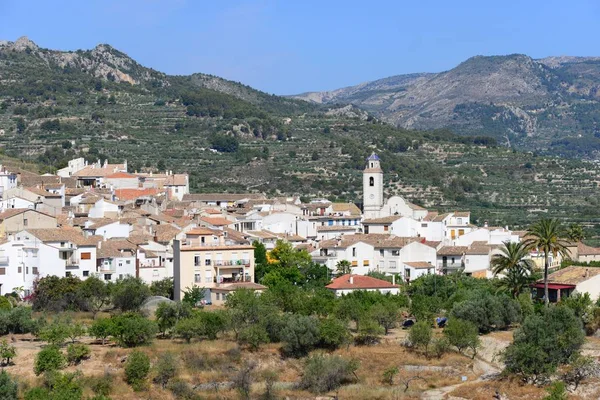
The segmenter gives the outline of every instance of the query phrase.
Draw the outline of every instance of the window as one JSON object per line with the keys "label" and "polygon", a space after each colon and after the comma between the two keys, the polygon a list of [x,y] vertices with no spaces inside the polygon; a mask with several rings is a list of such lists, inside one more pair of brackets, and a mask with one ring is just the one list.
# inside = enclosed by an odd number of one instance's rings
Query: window
{"label": "window", "polygon": [[0,275],[5,275],[6,273],[6,269],[7,268],[3,267],[1,268],[0,269]]}
{"label": "window", "polygon": [[195,255],[194,258],[194,266],[200,266],[200,257],[199,255]]}
{"label": "window", "polygon": [[26,266],[26,274],[29,274],[29,268],[30,267]]}
{"label": "window", "polygon": [[28,219],[24,218],[23,221],[23,226],[28,226]]}
{"label": "window", "polygon": [[380,249],[379,253],[380,251],[380,256],[383,257],[384,255],[384,249]]}
{"label": "window", "polygon": [[369,180],[369,186],[372,187],[374,186],[374,177],[370,177]]}
{"label": "window", "polygon": [[399,256],[400,251],[398,250],[393,250],[391,251],[392,255],[393,256]]}
{"label": "window", "polygon": [[358,262],[355,260],[351,262],[352,267],[356,267],[358,266]]}
{"label": "window", "polygon": [[390,261],[389,264],[389,268],[392,269],[396,269],[396,261]]}
{"label": "window", "polygon": [[67,271],[69,272],[66,272],[65,276],[67,277],[71,277],[72,273],[71,275],[71,272]]}
{"label": "window", "polygon": [[356,249],[354,246],[352,249],[352,256],[355,257],[356,257],[357,253]]}
{"label": "window", "polygon": [[216,295],[216,300],[219,301],[220,301],[220,293],[217,292]]}
{"label": "window", "polygon": [[18,273],[22,273],[22,267],[20,266],[18,266]]}
{"label": "window", "polygon": [[197,283],[201,283],[201,275],[200,273],[196,273],[195,275],[194,273],[194,282]]}
{"label": "window", "polygon": [[405,278],[410,279],[410,270],[409,268],[405,268]]}
{"label": "window", "polygon": [[363,260],[363,266],[367,267],[368,265],[369,267],[369,260]]}
{"label": "window", "polygon": [[179,188],[175,188],[175,193],[179,193]]}
{"label": "window", "polygon": [[37,249],[33,249],[35,250],[32,250],[32,257],[37,258],[38,254],[37,253]]}
{"label": "window", "polygon": [[129,265],[131,264],[131,260],[126,260],[126,264]]}
{"label": "window", "polygon": [[111,280],[112,276],[112,274],[104,274],[104,280],[109,281]]}
{"label": "window", "polygon": [[457,218],[457,223],[458,225],[462,225],[463,223],[463,219],[461,218]]}
{"label": "window", "polygon": [[[83,271],[82,273],[83,277],[88,277],[89,275],[89,271]],[[35,270],[34,273],[36,273]]]}
{"label": "window", "polygon": [[38,267],[32,267],[32,272],[34,275],[38,275],[39,273],[38,271]]}
{"label": "window", "polygon": [[384,227],[384,232],[388,232],[389,231],[389,227],[390,226],[386,225]]}
{"label": "window", "polygon": [[421,226],[423,228],[427,228],[428,226],[428,224],[426,223],[422,223]]}
{"label": "window", "polygon": [[120,267],[122,267],[123,264],[121,263],[123,262],[119,262],[118,265]]}
{"label": "window", "polygon": [[458,235],[459,237],[463,235],[464,235],[464,229],[459,229],[458,231]]}
{"label": "window", "polygon": [[451,263],[454,264],[455,263],[455,259],[453,256],[451,259]]}
{"label": "window", "polygon": [[205,266],[210,266],[211,264],[211,260],[212,259],[208,258],[206,259],[205,260]]}
{"label": "window", "polygon": [[82,254],[81,252],[81,257],[79,257],[83,260],[90,260],[91,258],[91,253],[89,252],[83,252]]}
{"label": "window", "polygon": [[65,246],[65,242],[60,242],[60,247],[64,247]]}
{"label": "window", "polygon": [[119,279],[123,279],[123,274],[119,274]]}

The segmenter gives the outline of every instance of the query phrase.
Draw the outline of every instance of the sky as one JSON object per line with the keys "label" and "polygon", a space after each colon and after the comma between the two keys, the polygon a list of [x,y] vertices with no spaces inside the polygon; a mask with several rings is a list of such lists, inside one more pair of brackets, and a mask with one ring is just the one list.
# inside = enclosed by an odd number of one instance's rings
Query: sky
{"label": "sky", "polygon": [[42,47],[63,50],[89,49],[104,42],[126,53],[141,64],[169,74],[209,73],[246,84],[269,93],[286,94],[330,90],[399,74],[419,72],[438,72],[450,69],[472,56],[523,53],[535,58],[557,55],[600,56],[598,22],[600,18],[600,1],[556,0],[487,1],[475,0],[436,1],[376,0],[365,1],[345,0],[262,0],[248,1],[226,0],[0,0],[0,40],[14,40],[25,35]]}

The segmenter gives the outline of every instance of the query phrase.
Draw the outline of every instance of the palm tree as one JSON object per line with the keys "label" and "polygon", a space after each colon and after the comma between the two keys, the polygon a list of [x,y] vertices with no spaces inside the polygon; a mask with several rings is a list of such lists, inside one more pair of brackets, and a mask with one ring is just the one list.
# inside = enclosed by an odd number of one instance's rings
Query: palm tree
{"label": "palm tree", "polygon": [[534,264],[529,255],[529,249],[524,242],[515,243],[507,241],[503,243],[503,247],[500,249],[500,253],[493,256],[491,262],[494,275],[505,274],[502,285],[510,291],[515,298],[531,280]]}
{"label": "palm tree", "polygon": [[566,235],[568,239],[574,242],[580,242],[585,238],[583,229],[581,225],[576,223],[571,223],[573,224],[570,224],[566,231]]}
{"label": "palm tree", "polygon": [[346,274],[351,273],[351,263],[347,260],[341,260],[336,264],[336,268],[338,272],[342,275]]}
{"label": "palm tree", "polygon": [[544,253],[544,295],[546,306],[549,304],[548,279],[549,258],[550,252],[555,256],[559,254],[564,257],[568,257],[571,251],[567,248],[568,242],[560,237],[563,233],[559,219],[545,219],[540,220],[532,225],[527,231],[528,239],[524,240],[526,245],[529,249],[536,249]]}

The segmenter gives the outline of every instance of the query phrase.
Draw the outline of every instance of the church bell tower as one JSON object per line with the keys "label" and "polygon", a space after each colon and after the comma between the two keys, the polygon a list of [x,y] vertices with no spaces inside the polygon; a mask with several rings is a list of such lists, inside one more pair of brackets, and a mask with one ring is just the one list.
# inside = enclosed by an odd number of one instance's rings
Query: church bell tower
{"label": "church bell tower", "polygon": [[374,152],[367,159],[367,164],[365,169],[363,172],[363,208],[364,216],[366,219],[379,217],[384,204],[383,193],[383,172],[380,165],[380,159]]}

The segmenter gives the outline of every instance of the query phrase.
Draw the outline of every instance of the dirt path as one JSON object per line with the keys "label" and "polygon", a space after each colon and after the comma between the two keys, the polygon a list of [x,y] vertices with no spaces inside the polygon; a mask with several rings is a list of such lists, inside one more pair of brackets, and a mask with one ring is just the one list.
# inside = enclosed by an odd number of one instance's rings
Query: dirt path
{"label": "dirt path", "polygon": [[463,384],[487,380],[502,372],[503,366],[498,358],[498,354],[507,347],[510,342],[493,334],[484,336],[480,337],[481,343],[481,347],[477,355],[474,360],[472,370],[477,377],[475,380],[467,381],[452,385],[429,390],[421,394],[421,399],[426,400],[437,400],[445,398],[448,394],[452,392]]}

